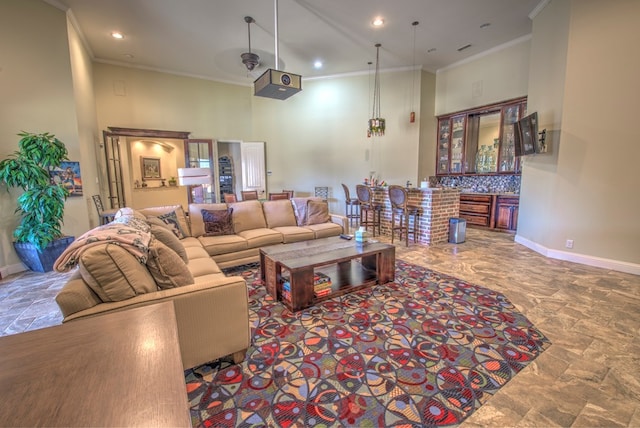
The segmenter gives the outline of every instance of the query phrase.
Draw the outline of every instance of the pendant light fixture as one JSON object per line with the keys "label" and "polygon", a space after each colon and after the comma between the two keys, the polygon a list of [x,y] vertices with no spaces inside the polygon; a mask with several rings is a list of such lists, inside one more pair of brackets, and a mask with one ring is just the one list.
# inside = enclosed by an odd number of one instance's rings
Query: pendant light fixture
{"label": "pendant light fixture", "polygon": [[243,64],[244,64],[249,72],[253,71],[254,69],[259,63],[260,57],[256,54],[251,52],[251,42],[250,25],[256,21],[250,16],[245,16],[243,20],[247,23],[248,29],[248,36],[249,52],[242,53],[241,56]]}
{"label": "pendant light fixture", "polygon": [[384,136],[386,126],[385,119],[380,117],[381,116],[380,109],[380,87],[379,64],[379,51],[381,44],[375,44],[376,50],[376,58],[374,84],[373,103],[372,116],[368,123],[367,137],[376,136]]}
{"label": "pendant light fixture", "polygon": [[415,123],[415,110],[414,106],[415,92],[415,79],[416,81],[415,72],[415,67],[416,45],[416,28],[420,23],[417,21],[412,22],[413,30],[413,49],[412,72],[413,73],[412,78],[411,103],[410,123]]}

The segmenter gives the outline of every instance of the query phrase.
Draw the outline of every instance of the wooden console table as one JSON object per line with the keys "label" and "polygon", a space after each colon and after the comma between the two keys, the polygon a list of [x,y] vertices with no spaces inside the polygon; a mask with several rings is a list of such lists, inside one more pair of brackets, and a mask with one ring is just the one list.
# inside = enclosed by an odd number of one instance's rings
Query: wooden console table
{"label": "wooden console table", "polygon": [[173,302],[166,302],[71,322],[62,325],[0,338],[0,425],[5,426],[191,426],[184,374],[180,354]]}

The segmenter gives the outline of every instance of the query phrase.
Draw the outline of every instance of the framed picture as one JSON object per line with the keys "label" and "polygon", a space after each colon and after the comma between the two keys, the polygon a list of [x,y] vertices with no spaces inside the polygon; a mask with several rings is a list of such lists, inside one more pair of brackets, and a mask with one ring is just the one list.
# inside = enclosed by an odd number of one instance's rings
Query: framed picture
{"label": "framed picture", "polygon": [[54,169],[49,172],[52,183],[64,186],[69,192],[69,196],[83,196],[83,190],[79,162],[75,161],[65,161],[60,163],[60,167]]}
{"label": "framed picture", "polygon": [[142,179],[147,180],[151,180],[155,179],[159,180],[161,179],[160,158],[141,157],[141,161]]}

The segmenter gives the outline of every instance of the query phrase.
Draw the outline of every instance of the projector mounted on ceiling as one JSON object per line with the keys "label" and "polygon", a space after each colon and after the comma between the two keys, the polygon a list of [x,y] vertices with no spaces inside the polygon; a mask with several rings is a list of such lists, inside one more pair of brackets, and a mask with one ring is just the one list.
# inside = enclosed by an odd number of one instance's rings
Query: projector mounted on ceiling
{"label": "projector mounted on ceiling", "polygon": [[259,96],[283,100],[301,91],[301,86],[302,76],[272,69],[267,69],[260,77],[254,81],[254,95]]}
{"label": "projector mounted on ceiling", "polygon": [[284,100],[301,91],[302,76],[277,70],[278,69],[278,0],[274,0],[275,32],[275,69],[269,69],[262,74],[259,78],[254,81],[254,95],[270,98]]}

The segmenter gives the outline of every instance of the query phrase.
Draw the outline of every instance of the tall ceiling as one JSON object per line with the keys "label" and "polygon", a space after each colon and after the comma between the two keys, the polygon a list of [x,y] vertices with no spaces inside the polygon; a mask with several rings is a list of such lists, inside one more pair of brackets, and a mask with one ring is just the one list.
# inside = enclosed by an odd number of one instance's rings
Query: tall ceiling
{"label": "tall ceiling", "polygon": [[[434,72],[442,68],[530,34],[532,25],[529,14],[547,0],[167,0],[45,0],[62,10],[70,10],[93,57],[97,61],[168,72],[239,84],[250,84],[266,70],[275,66],[275,17],[278,22],[279,69],[308,78],[350,73],[368,72],[375,65],[376,43],[380,43],[380,69],[393,69],[421,65],[423,69]],[[250,74],[242,63],[240,55],[248,50],[248,35],[244,16],[252,16],[256,21],[251,26],[251,51],[260,55],[260,65]],[[371,22],[378,16],[384,18],[384,26],[375,29]],[[116,40],[110,35],[114,30],[124,34],[124,39]],[[313,68],[316,60],[323,61],[322,69]],[[457,50],[465,45],[471,46],[461,51]]]}

